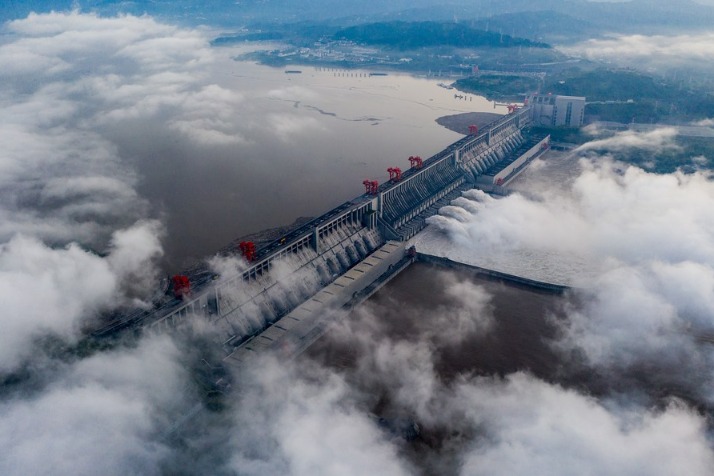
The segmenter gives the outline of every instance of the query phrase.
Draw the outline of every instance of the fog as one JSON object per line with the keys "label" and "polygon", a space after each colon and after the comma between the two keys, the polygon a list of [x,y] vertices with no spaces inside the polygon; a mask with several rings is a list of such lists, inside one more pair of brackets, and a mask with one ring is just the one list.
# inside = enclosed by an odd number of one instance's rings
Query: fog
{"label": "fog", "polygon": [[[211,445],[210,455],[198,460],[199,465],[218,460],[222,471],[244,474],[286,473],[291,474],[365,474],[375,471],[393,474],[571,474],[587,469],[585,474],[670,474],[681,470],[691,474],[706,474],[714,468],[714,458],[705,417],[676,398],[659,407],[642,398],[637,387],[630,388],[632,394],[617,392],[596,398],[583,391],[551,383],[524,372],[511,373],[503,377],[464,374],[448,379],[436,370],[445,346],[459,346],[458,340],[445,345],[427,335],[391,337],[383,320],[384,308],[368,305],[332,331],[330,339],[350,349],[354,362],[345,368],[337,362],[303,360],[293,364],[268,358],[257,361],[241,375],[246,386],[228,413],[235,428],[227,439]],[[422,436],[410,442],[402,435],[412,422],[418,422]],[[490,331],[481,328],[461,335],[467,339],[479,339]],[[371,412],[376,406],[387,420],[379,420]],[[483,309],[474,309],[473,319],[479,319]],[[460,283],[481,292],[478,285]],[[420,312],[407,304],[407,312]]]}
{"label": "fog", "polygon": [[143,340],[139,346],[96,355],[70,365],[55,363],[52,369],[34,369],[44,382],[41,390],[5,398],[0,405],[0,439],[4,448],[0,463],[2,474],[129,474],[159,474],[159,462],[170,455],[169,448],[160,441],[161,431],[169,425],[167,418],[183,396],[186,376],[178,362],[178,350],[167,337]]}
{"label": "fog", "polygon": [[621,67],[630,67],[660,74],[666,74],[680,80],[702,79],[707,80],[711,72],[711,66],[707,60],[712,55],[714,34],[710,31],[697,31],[678,34],[612,34],[602,38],[591,39],[571,45],[564,45],[558,48],[566,54],[603,62]]}
{"label": "fog", "polygon": [[1,164],[3,178],[1,183],[3,224],[0,233],[5,241],[18,231],[57,244],[77,241],[104,252],[112,231],[150,216],[149,202],[136,192],[140,178],[109,133],[129,122],[135,124],[153,119],[170,109],[173,120],[165,125],[170,130],[181,131],[191,126],[190,140],[224,142],[222,112],[226,103],[240,99],[216,86],[201,84],[202,68],[211,59],[205,39],[199,34],[160,24],[147,17],[100,18],[76,13],[31,15],[26,19],[5,24],[6,41],[0,49],[0,60],[4,79],[0,94],[4,110],[0,132],[6,145]]}
{"label": "fog", "polygon": [[[410,455],[409,444],[399,438],[390,439],[402,464],[415,464],[430,474],[574,474],[634,474],[670,474],[674,472],[709,474],[714,466],[708,419],[711,409],[712,349],[699,338],[711,334],[714,278],[711,219],[714,191],[709,173],[655,175],[613,160],[606,152],[642,147],[651,150],[669,146],[667,129],[637,136],[628,131],[605,143],[583,145],[576,153],[582,155],[571,181],[547,188],[546,165],[536,164],[530,182],[541,182],[541,188],[528,184],[529,195],[515,194],[499,199],[460,199],[430,221],[442,236],[467,252],[485,248],[487,253],[526,247],[534,254],[559,251],[589,255],[598,264],[590,275],[579,276],[578,287],[565,294],[564,319],[554,317],[555,335],[548,344],[562,358],[564,376],[578,368],[591,375],[585,384],[571,388],[521,371],[501,377],[463,374],[455,379],[446,378],[435,370],[444,346],[458,348],[460,339],[477,340],[492,332],[488,292],[476,285],[446,279],[451,298],[471,303],[465,314],[453,309],[425,312],[407,303],[398,303],[420,336],[389,333],[382,305],[366,305],[352,321],[344,321],[329,338],[349,348],[355,363],[346,367],[331,362],[327,376],[324,369],[298,370],[286,378],[280,365],[278,386],[302,374],[300,382],[323,383],[322,392],[343,391],[346,381],[352,389],[341,401],[347,412],[379,406],[384,416],[415,419],[426,433],[448,428],[438,447],[423,448],[421,458]],[[273,461],[274,455],[296,474],[302,474],[287,452],[288,443],[275,435],[275,452],[261,457]],[[438,335],[446,326],[458,340],[440,341]],[[270,364],[260,366],[261,382],[270,381]],[[285,407],[271,407],[270,416],[282,415]],[[422,241],[416,240],[418,250],[429,252]],[[301,415],[293,420],[311,426]],[[259,387],[260,394],[271,394],[267,387]],[[355,424],[355,442],[362,439]],[[312,418],[313,407],[302,410]]]}
{"label": "fog", "polygon": [[[482,197],[470,207],[460,207],[472,216],[472,220],[454,219],[451,212],[431,218],[429,222],[442,231],[415,243],[425,251],[438,250],[442,239],[457,245],[446,253],[459,257],[471,254],[474,265],[491,254],[507,263],[509,252],[524,262],[519,272],[517,266],[507,268],[509,273],[527,273],[528,260],[553,259],[555,255],[585,257],[585,261],[569,260],[571,283],[579,288],[572,294],[578,305],[573,303],[556,347],[583,353],[590,365],[608,372],[621,372],[629,379],[646,367],[650,378],[677,388],[698,401],[709,402],[712,382],[710,377],[711,349],[697,341],[699,335],[711,332],[714,253],[711,219],[714,192],[709,171],[657,175],[613,160],[606,152],[637,148],[654,151],[671,146],[671,130],[662,129],[647,133],[624,132],[610,139],[598,140],[581,146],[575,153],[581,157],[575,168],[575,175],[555,188],[537,185],[538,180],[549,180],[547,160],[526,173],[527,195],[517,193],[501,199]],[[548,269],[538,269],[536,279],[548,280]]]}
{"label": "fog", "polygon": [[[104,353],[78,347],[86,329],[96,325],[96,317],[119,306],[139,306],[156,285],[164,226],[151,215],[148,201],[136,191],[140,177],[120,154],[118,146],[101,130],[178,103],[175,129],[201,111],[212,115],[210,97],[215,94],[222,103],[227,99],[214,88],[199,88],[181,93],[188,76],[206,60],[197,44],[206,41],[200,36],[158,23],[147,17],[100,18],[93,15],[52,13],[6,24],[0,54],[2,74],[0,132],[4,145],[0,160],[0,274],[2,310],[0,317],[0,377],[2,384],[0,411],[0,437],[4,449],[0,461],[2,474],[158,474],[160,460],[170,453],[159,438],[186,397],[190,383],[176,345],[167,337],[148,337],[129,347],[120,345]],[[174,61],[181,66],[184,76],[164,72]]]}

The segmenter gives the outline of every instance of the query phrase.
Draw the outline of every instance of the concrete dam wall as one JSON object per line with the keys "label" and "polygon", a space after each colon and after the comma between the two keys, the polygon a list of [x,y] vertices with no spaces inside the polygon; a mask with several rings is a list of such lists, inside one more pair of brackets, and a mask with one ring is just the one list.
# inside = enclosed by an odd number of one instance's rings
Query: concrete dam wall
{"label": "concrete dam wall", "polygon": [[479,177],[504,161],[515,162],[513,155],[531,141],[523,132],[529,121],[528,109],[524,108],[499,119],[477,134],[466,136],[427,160],[422,161],[381,186],[373,182],[367,193],[347,202],[250,254],[244,270],[232,276],[220,276],[206,268],[187,275],[191,283],[191,294],[181,298],[166,298],[152,309],[127,313],[94,334],[100,336],[125,328],[150,330],[160,332],[182,325],[190,315],[202,316],[220,329],[220,339],[227,356],[234,359],[257,346],[269,347],[279,340],[277,335],[290,334],[290,349],[300,349],[319,334],[320,323],[309,316],[324,311],[327,307],[344,306],[375,282],[390,273],[403,262],[406,254],[404,243],[426,226],[425,220],[465,191],[474,187]]}

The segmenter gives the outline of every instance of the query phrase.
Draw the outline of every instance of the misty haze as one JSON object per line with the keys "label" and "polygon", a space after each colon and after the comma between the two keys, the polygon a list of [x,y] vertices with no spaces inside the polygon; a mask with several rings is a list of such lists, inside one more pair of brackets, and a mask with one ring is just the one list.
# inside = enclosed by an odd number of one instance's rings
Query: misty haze
{"label": "misty haze", "polygon": [[714,474],[714,67],[714,2],[540,0],[286,1],[9,0],[0,5],[0,415],[0,474],[436,475]]}

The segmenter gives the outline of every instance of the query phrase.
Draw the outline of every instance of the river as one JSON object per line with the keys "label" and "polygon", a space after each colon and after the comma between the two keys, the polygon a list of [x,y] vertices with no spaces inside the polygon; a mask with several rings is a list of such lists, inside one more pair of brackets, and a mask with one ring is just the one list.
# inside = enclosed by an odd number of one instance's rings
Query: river
{"label": "river", "polygon": [[386,180],[388,167],[408,168],[410,155],[429,157],[461,137],[434,122],[441,116],[465,112],[494,112],[493,104],[478,96],[455,97],[455,91],[438,86],[443,79],[417,77],[404,74],[370,75],[369,71],[328,69],[305,66],[291,66],[299,74],[287,74],[285,70],[232,59],[236,49],[225,49],[223,60],[213,66],[212,79],[222,87],[241,94],[243,99],[234,109],[240,121],[241,140],[229,146],[206,148],[179,147],[167,139],[155,137],[151,148],[154,152],[150,158],[135,151],[147,149],[145,143],[132,150],[132,140],[122,140],[124,157],[138,157],[134,165],[140,177],[140,193],[151,202],[155,213],[161,215],[167,227],[164,268],[175,272],[193,261],[212,254],[238,237],[267,228],[289,224],[300,216],[317,216],[362,193],[364,179]]}

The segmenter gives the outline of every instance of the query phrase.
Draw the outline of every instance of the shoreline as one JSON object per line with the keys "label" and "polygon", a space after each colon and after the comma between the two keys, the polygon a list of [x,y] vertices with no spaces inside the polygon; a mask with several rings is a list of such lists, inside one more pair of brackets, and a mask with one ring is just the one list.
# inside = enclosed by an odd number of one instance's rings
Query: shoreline
{"label": "shoreline", "polygon": [[503,116],[503,114],[484,112],[467,112],[439,117],[435,121],[440,125],[454,132],[464,135],[469,135],[469,126],[474,125],[481,129],[497,119]]}

